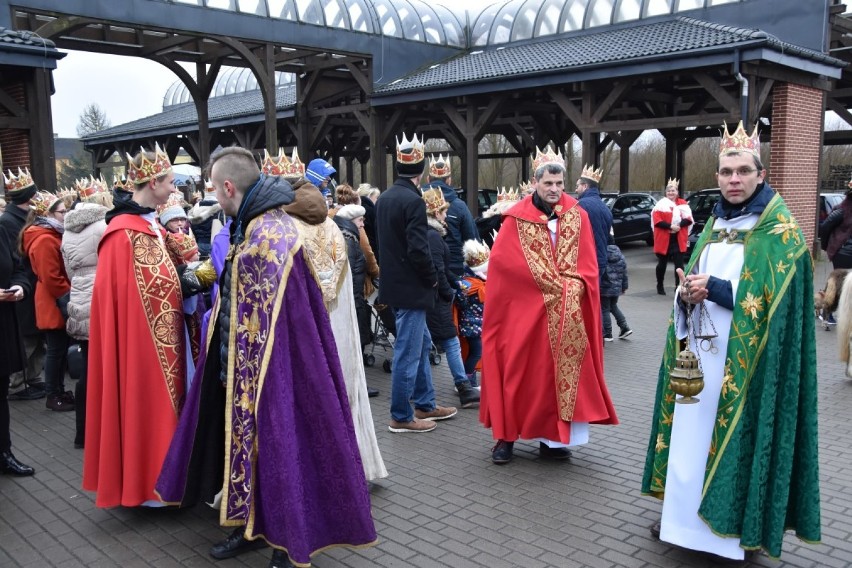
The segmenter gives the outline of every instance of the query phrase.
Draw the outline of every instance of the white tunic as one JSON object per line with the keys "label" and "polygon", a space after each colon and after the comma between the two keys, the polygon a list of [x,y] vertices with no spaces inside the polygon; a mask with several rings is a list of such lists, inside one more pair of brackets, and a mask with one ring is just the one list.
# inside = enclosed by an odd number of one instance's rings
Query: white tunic
{"label": "white tunic", "polygon": [[[728,558],[742,560],[745,556],[738,537],[721,537],[713,533],[705,522],[698,516],[711,440],[723,380],[727,344],[733,312],[708,300],[704,304],[718,336],[712,340],[715,353],[703,350],[694,338],[690,338],[690,349],[699,356],[704,376],[705,389],[696,397],[701,401],[695,404],[675,404],[660,535],[661,540],[686,548],[707,552]],[[721,242],[706,245],[693,273],[708,274],[731,282],[733,297],[736,298],[739,281],[744,259],[744,247],[742,243]],[[752,214],[730,220],[717,219],[713,229],[736,229],[742,231],[751,229],[758,221],[760,215]],[[676,333],[679,340],[687,336],[685,314],[681,311],[677,323]],[[697,330],[699,310],[693,311],[693,331]],[[705,324],[701,334],[709,334],[709,326]],[[677,311],[677,296],[676,292],[674,305]],[[703,348],[709,347],[705,340]]]}

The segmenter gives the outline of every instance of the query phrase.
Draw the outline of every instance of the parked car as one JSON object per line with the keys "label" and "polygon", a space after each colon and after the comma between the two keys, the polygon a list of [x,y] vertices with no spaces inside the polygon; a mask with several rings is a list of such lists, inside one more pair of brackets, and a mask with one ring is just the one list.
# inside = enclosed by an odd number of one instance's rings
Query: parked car
{"label": "parked car", "polygon": [[613,230],[615,241],[619,244],[632,241],[643,240],[649,245],[653,245],[652,211],[657,201],[649,193],[629,192],[627,193],[602,193],[601,197],[603,201],[611,210],[613,217]]}
{"label": "parked car", "polygon": [[721,197],[721,191],[717,188],[710,188],[697,191],[689,195],[686,200],[692,212],[693,218],[693,223],[689,237],[685,257],[687,260],[691,255],[694,247],[705,225],[711,214],[714,207]]}
{"label": "parked car", "polygon": [[822,223],[831,211],[841,203],[845,197],[845,194],[841,193],[820,193],[819,218],[819,222]]}
{"label": "parked car", "polygon": [[[493,189],[483,188],[478,190],[478,210],[475,215],[475,217],[481,217],[482,213],[497,201],[498,189]],[[462,188],[457,188],[456,190],[458,197],[464,201],[466,201],[466,190]]]}

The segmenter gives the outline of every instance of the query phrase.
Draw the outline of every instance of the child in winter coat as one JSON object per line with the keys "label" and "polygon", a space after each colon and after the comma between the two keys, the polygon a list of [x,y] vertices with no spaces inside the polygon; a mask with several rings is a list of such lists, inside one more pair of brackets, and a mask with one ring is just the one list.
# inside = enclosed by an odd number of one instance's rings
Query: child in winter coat
{"label": "child in winter coat", "polygon": [[488,246],[476,240],[468,240],[463,245],[463,255],[465,264],[463,278],[459,281],[460,289],[456,291],[456,300],[458,308],[458,318],[459,336],[463,343],[463,352],[467,348],[464,362],[465,372],[473,387],[478,387],[476,368],[482,356],[482,343],[481,338],[482,324],[485,296],[485,284],[490,253]]}
{"label": "child in winter coat", "polygon": [[613,236],[609,234],[607,250],[607,264],[606,271],[609,278],[605,279],[600,291],[602,310],[604,341],[609,342],[613,341],[611,314],[615,317],[616,322],[620,329],[619,339],[624,339],[633,333],[623,313],[618,306],[618,297],[628,290],[628,280],[626,260],[618,246],[615,244]]}

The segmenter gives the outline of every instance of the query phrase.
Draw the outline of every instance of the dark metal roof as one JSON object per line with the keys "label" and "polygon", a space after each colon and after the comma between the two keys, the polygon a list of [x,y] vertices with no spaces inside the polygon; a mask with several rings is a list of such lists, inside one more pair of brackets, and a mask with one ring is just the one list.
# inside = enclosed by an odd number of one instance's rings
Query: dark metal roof
{"label": "dark metal roof", "polygon": [[30,31],[17,31],[0,26],[0,64],[18,65],[30,67],[43,67],[49,69],[56,69],[56,60],[63,58],[66,54],[58,51],[51,40],[44,39]]}
{"label": "dark metal roof", "polygon": [[[104,139],[124,137],[129,134],[144,132],[151,133],[167,128],[175,130],[185,127],[192,131],[197,130],[198,120],[194,102],[168,106],[161,113],[109,128],[82,138],[87,142],[98,142]],[[241,118],[240,122],[246,122],[244,117],[257,116],[259,122],[263,122],[264,110],[262,94],[257,90],[208,98],[209,125],[213,129],[224,123],[230,123],[233,119]],[[276,107],[279,111],[294,107],[296,100],[295,93],[296,89],[295,85],[284,85],[276,89]]]}
{"label": "dark metal roof", "polygon": [[740,48],[766,48],[790,56],[807,59],[832,67],[842,68],[846,63],[822,53],[785,43],[760,30],[738,28],[684,17],[677,17],[648,24],[633,23],[614,29],[586,31],[540,41],[533,41],[466,53],[394,81],[377,89],[375,96],[390,95],[410,91],[485,82],[508,78],[579,69],[693,56],[722,49],[729,50]]}

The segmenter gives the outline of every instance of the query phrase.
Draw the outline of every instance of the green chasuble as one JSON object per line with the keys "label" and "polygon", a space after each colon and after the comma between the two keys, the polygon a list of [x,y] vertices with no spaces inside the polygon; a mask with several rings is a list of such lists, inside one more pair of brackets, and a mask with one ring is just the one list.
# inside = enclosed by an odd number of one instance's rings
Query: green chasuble
{"label": "green chasuble", "polygon": [[[724,240],[744,243],[744,261],[737,290],[725,363],[725,372],[706,467],[699,515],[717,535],[739,537],[742,549],[764,549],[772,558],[780,555],[784,530],[794,530],[800,539],[810,542],[820,541],[820,511],[818,479],[817,390],[812,261],[800,228],[777,193],[771,200],[751,231],[713,230],[714,219],[706,225],[687,269],[689,274],[707,244]],[[666,481],[669,449],[676,396],[669,386],[669,375],[679,350],[672,321],[668,331],[666,347],[659,374],[651,432],[641,492],[663,498]]]}

